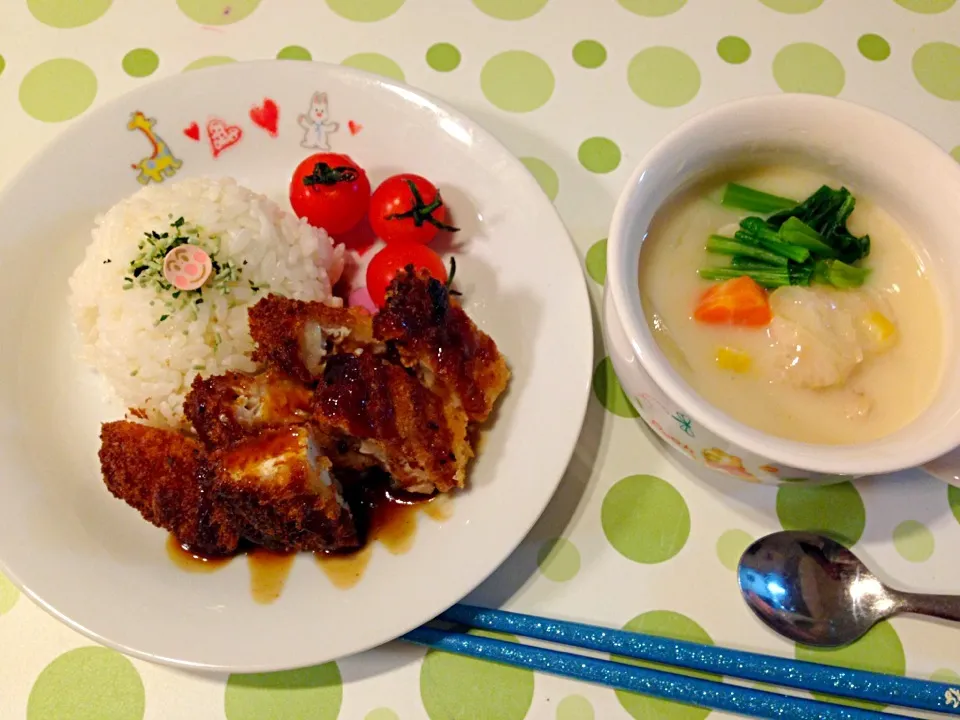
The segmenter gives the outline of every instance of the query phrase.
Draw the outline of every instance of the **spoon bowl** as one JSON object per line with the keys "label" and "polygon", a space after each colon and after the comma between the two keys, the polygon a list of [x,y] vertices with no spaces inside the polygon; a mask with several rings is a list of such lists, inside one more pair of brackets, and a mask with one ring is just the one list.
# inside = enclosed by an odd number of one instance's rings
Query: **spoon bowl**
{"label": "spoon bowl", "polygon": [[798,643],[823,647],[836,647],[846,645],[860,638],[878,622],[900,612],[911,612],[960,621],[960,597],[905,593],[885,586],[850,550],[830,538],[807,532],[783,531],[758,539],[743,554],[738,565],[738,582],[745,601],[758,617],[777,633]]}

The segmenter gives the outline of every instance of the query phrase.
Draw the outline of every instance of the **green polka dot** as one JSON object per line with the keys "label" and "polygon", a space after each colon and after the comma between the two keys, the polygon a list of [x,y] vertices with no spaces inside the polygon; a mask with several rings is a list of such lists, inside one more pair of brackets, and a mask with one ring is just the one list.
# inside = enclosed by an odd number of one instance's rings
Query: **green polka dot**
{"label": "green polka dot", "polygon": [[38,21],[50,26],[63,29],[79,27],[90,23],[101,17],[111,6],[113,0],[27,0],[27,6],[29,10]]}
{"label": "green polka dot", "polygon": [[38,65],[28,72],[22,81],[19,90],[19,100],[24,110],[35,119],[45,122],[59,122],[71,119],[84,112],[94,101],[97,91],[97,80],[92,70],[84,64],[74,59],[62,58],[47,61]]}
{"label": "green polka dot", "polygon": [[312,61],[312,55],[309,50],[301,46],[295,45],[291,45],[283,48],[277,53],[277,59],[285,60]]}
{"label": "green polka dot", "polygon": [[[895,630],[887,621],[878,624],[859,640],[845,647],[827,649],[796,645],[795,655],[798,660],[820,663],[832,666],[884,673],[901,676],[905,674],[906,664],[904,652],[901,642]],[[864,708],[879,709],[884,706],[873,703],[847,701],[849,704]],[[836,698],[818,693],[812,693],[817,699],[837,701]]]}
{"label": "green polka dot", "polygon": [[912,64],[914,73],[921,86],[930,93],[945,100],[956,101],[960,100],[960,47],[946,42],[931,42],[920,47],[914,55]]}
{"label": "green polka dot", "polygon": [[845,72],[841,63],[835,55],[824,47],[813,43],[802,42],[788,45],[778,52],[773,61],[773,73],[775,81],[784,92],[808,93],[835,96],[841,92],[845,83]]}
{"label": "green polka dot", "polygon": [[378,708],[371,711],[365,716],[365,720],[400,720],[399,715],[389,708]]}
{"label": "green polka dot", "polygon": [[717,54],[726,62],[732,64],[741,64],[747,61],[751,54],[751,49],[747,41],[742,38],[735,36],[727,36],[722,38],[717,44]]}
{"label": "green polka dot", "polygon": [[891,51],[889,43],[882,37],[876,34],[870,33],[861,36],[858,40],[858,48],[862,55],[866,58],[873,61],[883,61],[889,57]]}
{"label": "green polka dot", "polygon": [[723,533],[718,539],[716,546],[717,555],[722,565],[729,570],[733,571],[737,569],[741,556],[748,546],[753,542],[754,538],[748,533],[742,530],[736,529],[731,529]]}
{"label": "green polka dot", "polygon": [[898,553],[906,560],[919,563],[928,560],[934,552],[934,535],[926,526],[917,521],[908,520],[897,525],[893,532],[893,542]]}
{"label": "green polka dot", "polygon": [[367,53],[359,53],[348,57],[341,62],[341,65],[355,68],[383,76],[392,79],[403,82],[405,78],[404,74],[399,65],[389,58],[381,54],[369,52]]}
{"label": "green polka dot", "polygon": [[607,53],[605,47],[600,43],[594,40],[584,40],[577,43],[574,47],[572,53],[574,61],[579,65],[585,68],[594,69],[603,65],[607,58]]}
{"label": "green polka dot", "polygon": [[228,678],[225,694],[225,714],[227,720],[264,720],[270,718],[295,718],[299,720],[336,720],[340,712],[343,692],[341,675],[337,663],[331,662],[322,665],[280,672],[251,674],[234,674]]}
{"label": "green polka dot", "polygon": [[593,137],[583,141],[578,150],[578,158],[582,166],[591,172],[604,174],[611,172],[619,166],[621,159],[621,151],[616,143],[606,137]]}
{"label": "green polka dot", "polygon": [[541,188],[551,201],[555,200],[559,191],[559,179],[557,173],[551,166],[541,159],[533,157],[522,157],[521,161],[538,182]]}
{"label": "green polka dot", "polygon": [[570,695],[561,700],[557,707],[556,714],[556,720],[595,720],[595,714],[592,705],[588,699],[580,695]]}
{"label": "green polka dot", "polygon": [[612,486],[605,496],[601,507],[601,523],[606,538],[619,553],[636,563],[655,564],[669,560],[680,552],[688,539],[690,528],[690,517],[687,505],[683,497],[670,483],[651,475],[633,475],[622,479]]}
{"label": "green polka dot", "polygon": [[854,545],[862,535],[866,521],[864,504],[856,488],[848,482],[825,486],[782,486],[777,490],[776,511],[783,529],[813,531],[827,535],[849,546]]}
{"label": "green polka dot", "polygon": [[937,670],[932,674],[930,679],[933,681],[949,684],[955,684],[960,683],[960,674],[950,669],[942,668]]}
{"label": "green polka dot", "polygon": [[950,485],[947,486],[948,502],[951,510],[956,520],[960,523],[960,488]]}
{"label": "green polka dot", "polygon": [[541,107],[549,100],[553,93],[555,85],[554,75],[547,63],[537,56],[525,51],[513,50],[496,55],[486,62],[481,72],[481,89],[488,100],[494,105],[502,110],[513,112],[528,112]]}
{"label": "green polka dot", "polygon": [[6,62],[3,56],[1,54],[0,57],[0,74],[2,74],[6,66]]}
{"label": "green polka dot", "polygon": [[[531,706],[534,692],[534,673],[529,670],[509,667],[472,658],[431,650],[429,650],[421,666],[420,687],[422,702],[430,720],[524,720]],[[514,637],[503,634],[470,630],[471,634],[511,641],[515,641]]]}
{"label": "green polka dot", "polygon": [[257,9],[261,0],[177,0],[177,4],[181,11],[198,24],[216,26],[236,23],[246,18]]}
{"label": "green polka dot", "polygon": [[556,582],[565,582],[574,578],[579,571],[581,563],[580,553],[572,542],[563,538],[554,538],[543,543],[538,552],[538,565],[542,574],[549,579]]}
{"label": "green polka dot", "polygon": [[457,68],[461,61],[461,54],[457,47],[449,43],[441,42],[433,45],[427,50],[426,57],[426,61],[431,68],[439,72],[449,72]]}
{"label": "green polka dot", "polygon": [[236,62],[236,59],[226,56],[206,56],[193,61],[183,68],[183,72],[190,71]]}
{"label": "green polka dot", "polygon": [[799,14],[809,12],[819,7],[823,2],[823,0],[759,0],[765,5],[770,8],[780,12],[792,14]]}
{"label": "green polka dot", "polygon": [[17,602],[20,596],[18,588],[8,579],[4,575],[0,574],[0,616],[9,612]]}
{"label": "green polka dot", "polygon": [[[950,151],[950,155],[958,162],[960,162],[960,144]],[[2,68],[3,66],[2,61],[2,57],[0,57],[0,72],[2,72]]]}
{"label": "green polka dot", "polygon": [[81,647],[60,655],[41,672],[30,691],[26,716],[27,720],[105,720],[142,720],[145,710],[145,692],[139,673],[129,660],[116,651],[101,647]]}
{"label": "green polka dot", "polygon": [[547,4],[547,0],[473,0],[475,6],[483,12],[493,17],[504,20],[521,20],[531,17],[537,13]]}
{"label": "green polka dot", "polygon": [[628,83],[633,91],[641,100],[658,107],[676,107],[686,104],[697,95],[701,82],[700,72],[695,62],[685,53],[672,47],[654,46],[643,50],[634,56],[627,68]]}
{"label": "green polka dot", "polygon": [[901,6],[911,11],[924,14],[934,14],[943,12],[949,9],[955,4],[956,0],[894,0]]}
{"label": "green polka dot", "polygon": [[604,285],[606,276],[606,261],[607,239],[605,238],[593,244],[586,253],[585,262],[586,268],[591,278],[599,284]]}
{"label": "green polka dot", "polygon": [[[692,642],[708,645],[714,644],[709,634],[698,624],[687,616],[672,611],[658,610],[644,613],[632,619],[623,628],[628,631],[656,635],[672,639]],[[618,690],[616,696],[623,708],[636,720],[648,720],[652,718],[659,720],[702,720],[709,715],[710,710],[676,703],[670,701]],[[708,674],[679,671],[675,668],[667,668],[661,665],[625,658],[616,658],[621,661],[640,666],[667,670],[702,678],[719,679]]]}
{"label": "green polka dot", "polygon": [[595,395],[601,404],[610,412],[621,417],[630,418],[637,418],[638,414],[624,392],[616,375],[611,361],[607,356],[596,366],[593,376],[592,384]]}
{"label": "green polka dot", "polygon": [[677,11],[685,5],[686,0],[618,0],[619,4],[626,9],[639,15],[651,17],[658,17],[668,15]]}
{"label": "green polka dot", "polygon": [[327,4],[333,12],[349,20],[361,22],[372,22],[382,20],[396,13],[403,6],[404,0],[326,0]]}
{"label": "green polka dot", "polygon": [[133,77],[146,77],[155,72],[159,65],[159,58],[155,52],[146,48],[140,48],[129,51],[125,56],[122,61],[123,70],[129,75]]}

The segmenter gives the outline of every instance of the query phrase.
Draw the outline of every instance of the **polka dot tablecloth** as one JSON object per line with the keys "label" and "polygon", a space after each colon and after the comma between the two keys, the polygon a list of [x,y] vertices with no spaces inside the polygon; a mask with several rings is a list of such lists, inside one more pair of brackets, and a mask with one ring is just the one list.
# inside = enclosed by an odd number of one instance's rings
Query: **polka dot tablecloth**
{"label": "polka dot tablecloth", "polygon": [[[595,305],[605,282],[605,235],[617,192],[645,151],[676,124],[722,101],[759,93],[797,91],[837,96],[879,108],[920,128],[960,161],[960,7],[955,0],[179,0],[153,3],[113,0],[4,0],[0,30],[0,183],[10,182],[18,168],[75,118],[150,79],[254,57],[341,63],[409,82],[451,101],[503,139],[553,199],[580,251]],[[782,527],[826,530],[845,539],[891,579],[918,590],[956,591],[955,553],[960,544],[960,494],[918,472],[819,489],[707,484],[666,455],[640,423],[617,383],[598,334],[592,403],[572,465],[553,503],[524,544],[471,599],[476,602],[830,663],[960,682],[960,630],[906,617],[879,626],[853,646],[832,653],[799,648],[774,636],[755,620],[739,599],[733,572],[739,554],[753,538]],[[0,718],[7,720],[265,720],[269,719],[476,720],[651,718],[697,720],[707,711],[395,644],[336,663],[270,675],[198,676],[132,660],[93,644],[44,614],[0,575]]]}

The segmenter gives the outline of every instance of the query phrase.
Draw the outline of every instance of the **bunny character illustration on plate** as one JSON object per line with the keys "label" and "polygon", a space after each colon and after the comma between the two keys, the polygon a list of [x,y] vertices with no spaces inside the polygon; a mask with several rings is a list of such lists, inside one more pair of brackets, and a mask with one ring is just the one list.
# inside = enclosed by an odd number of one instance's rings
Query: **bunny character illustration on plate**
{"label": "bunny character illustration on plate", "polygon": [[310,106],[307,112],[298,116],[298,123],[305,132],[303,139],[301,143],[302,147],[324,150],[330,150],[329,134],[338,131],[339,123],[330,121],[327,93],[315,92],[311,98]]}

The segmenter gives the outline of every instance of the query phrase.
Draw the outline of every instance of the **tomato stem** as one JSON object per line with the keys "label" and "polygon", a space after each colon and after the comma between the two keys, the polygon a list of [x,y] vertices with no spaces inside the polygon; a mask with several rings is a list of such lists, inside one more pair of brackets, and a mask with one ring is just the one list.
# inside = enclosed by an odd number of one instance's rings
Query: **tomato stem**
{"label": "tomato stem", "polygon": [[446,288],[450,295],[459,296],[463,294],[458,291],[454,290],[453,291],[452,286],[456,272],[457,267],[455,257],[450,257],[450,270],[446,284]]}
{"label": "tomato stem", "polygon": [[308,187],[316,185],[333,185],[339,182],[354,182],[358,177],[357,169],[347,166],[332,167],[326,163],[322,162],[318,162],[310,175],[305,175],[302,180],[303,184]]}
{"label": "tomato stem", "polygon": [[414,182],[405,178],[414,200],[413,207],[402,213],[393,214],[386,216],[386,220],[394,220],[410,218],[414,221],[415,226],[419,228],[426,222],[439,229],[451,232],[458,232],[459,228],[442,223],[433,216],[433,212],[443,205],[439,188],[432,203],[426,204]]}

